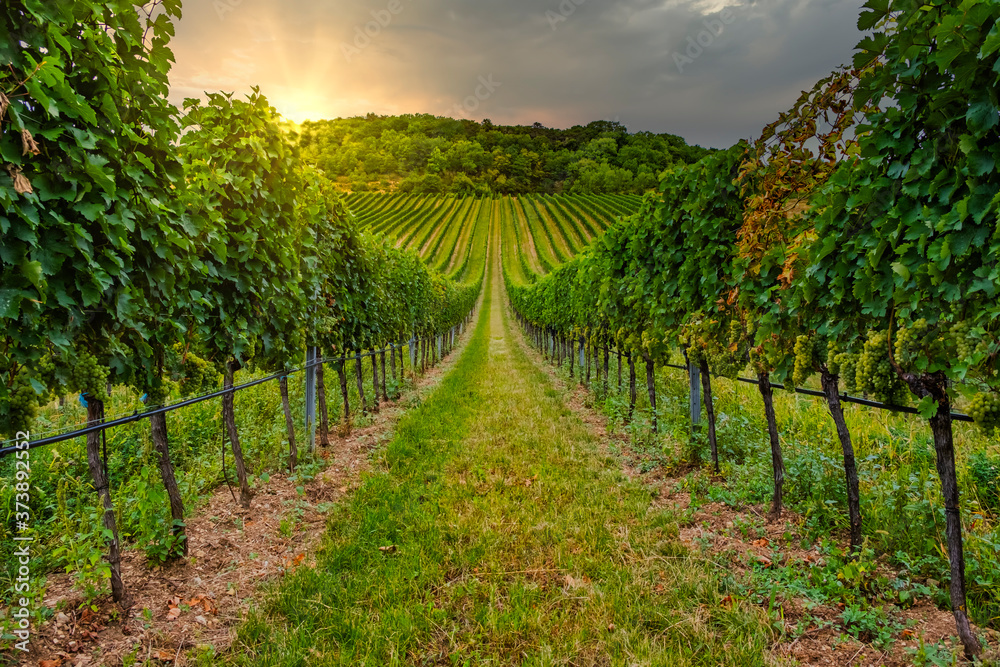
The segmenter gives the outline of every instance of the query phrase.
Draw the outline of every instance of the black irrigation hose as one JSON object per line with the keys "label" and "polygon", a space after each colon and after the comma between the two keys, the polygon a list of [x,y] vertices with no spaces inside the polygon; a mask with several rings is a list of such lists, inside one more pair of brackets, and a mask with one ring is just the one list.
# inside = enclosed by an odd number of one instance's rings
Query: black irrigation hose
{"label": "black irrigation hose", "polygon": [[[228,393],[243,390],[321,365],[346,361],[356,356],[318,359],[299,368],[283,371],[227,389],[224,389],[184,400],[177,403],[141,412],[136,411],[132,415],[33,441],[29,441],[28,449],[33,449],[73,439],[97,432],[103,432],[111,428],[143,420],[155,415],[173,411],[222,396]],[[0,449],[0,459],[23,449],[14,444]],[[379,349],[357,355],[364,358],[379,354]],[[410,345],[410,339],[398,344],[398,350]]]}

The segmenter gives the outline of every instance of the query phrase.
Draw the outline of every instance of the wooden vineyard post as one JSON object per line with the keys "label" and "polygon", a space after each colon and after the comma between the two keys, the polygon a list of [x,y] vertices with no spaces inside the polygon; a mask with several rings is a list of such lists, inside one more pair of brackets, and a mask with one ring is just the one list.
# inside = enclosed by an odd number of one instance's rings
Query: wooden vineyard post
{"label": "wooden vineyard post", "polygon": [[350,427],[350,413],[349,394],[347,380],[346,363],[346,359],[341,359],[337,365],[337,369],[341,393],[343,400],[343,407],[342,422],[345,433]]}
{"label": "wooden vineyard post", "polygon": [[416,367],[416,337],[413,333],[409,342],[409,349],[410,363],[411,373]]}
{"label": "wooden vineyard post", "polygon": [[609,389],[610,358],[610,351],[606,342],[603,346],[604,357],[603,358],[603,369],[604,373],[603,382],[603,388],[605,396],[607,396]]}
{"label": "wooden vineyard post", "polygon": [[718,455],[716,423],[711,385],[711,377],[707,360],[703,359],[701,363],[701,377],[704,394],[704,400],[708,422],[708,433],[710,449],[713,463],[716,474],[720,474],[720,467]]}
{"label": "wooden vineyard post", "polygon": [[701,398],[700,394],[701,388],[701,370],[698,365],[688,362],[689,380],[689,408],[692,434],[700,433],[701,421]]}
{"label": "wooden vineyard post", "polygon": [[862,519],[860,511],[860,500],[859,481],[853,445],[850,433],[845,420],[839,393],[839,378],[833,375],[824,367],[821,376],[821,385],[827,400],[828,408],[834,421],[842,447],[848,502],[850,526],[850,553],[855,554],[860,553],[862,536]]}
{"label": "wooden vineyard post", "polygon": [[647,389],[650,403],[652,431],[656,434],[658,431],[657,411],[656,404],[655,369],[653,360],[648,353],[644,353],[644,357],[646,364],[646,371]]}
{"label": "wooden vineyard post", "polygon": [[286,423],[286,428],[288,432],[289,442],[289,472],[293,472],[297,464],[297,448],[295,438],[294,425],[291,412],[288,387],[288,380],[287,375],[282,375],[279,380],[279,385],[282,398],[283,411],[285,415]]}
{"label": "wooden vineyard post", "polygon": [[[101,457],[100,448],[102,432],[89,433],[86,437],[88,465],[95,488],[103,507],[102,524],[111,534],[107,557],[111,572],[111,584],[113,599],[125,610],[131,606],[131,601],[124,586],[121,574],[121,564],[120,543],[114,510],[109,488],[109,483]],[[87,413],[88,425],[93,426],[104,422],[104,403],[90,396],[87,401]]]}
{"label": "wooden vineyard post", "polygon": [[773,401],[773,392],[768,373],[758,373],[759,388],[764,404],[772,456],[773,480],[774,486],[771,513],[772,518],[779,518],[783,508],[783,485],[785,472]]}
{"label": "wooden vineyard post", "polygon": [[316,400],[315,396],[316,382],[316,370],[314,364],[317,358],[317,347],[308,347],[306,353],[305,390],[305,432],[307,440],[307,447],[310,452],[314,451],[315,447],[316,415]]}
{"label": "wooden vineyard post", "polygon": [[319,408],[319,447],[328,447],[330,443],[329,438],[329,418],[325,382],[324,364],[320,363],[316,367],[317,397]]}
{"label": "wooden vineyard post", "polygon": [[620,347],[616,346],[617,360],[617,380],[618,392],[621,393],[623,381],[622,366],[622,353]]}
{"label": "wooden vineyard post", "polygon": [[632,352],[629,352],[627,356],[629,371],[630,394],[628,418],[630,422],[633,417],[637,399],[637,378],[635,368],[634,356]]}
{"label": "wooden vineyard post", "polygon": [[363,383],[363,370],[361,358],[361,352],[356,352],[355,359],[356,379],[362,414],[367,414],[368,410]]}
{"label": "wooden vineyard post", "polygon": [[234,372],[240,368],[238,361],[232,360],[226,364],[224,379],[224,389],[228,391],[222,396],[222,411],[223,419],[229,438],[234,458],[240,489],[240,504],[245,509],[249,509],[252,495],[249,485],[241,447],[235,420],[234,407]]}
{"label": "wooden vineyard post", "polygon": [[381,381],[382,397],[385,402],[388,402],[388,398],[386,384],[387,386],[386,369],[386,352],[384,347],[380,352]]}
{"label": "wooden vineyard post", "polygon": [[569,361],[569,374],[570,378],[574,378],[574,364],[576,355],[575,348],[575,340],[572,336],[567,339],[567,346]]}
{"label": "wooden vineyard post", "polygon": [[929,421],[933,436],[937,466],[945,508],[947,549],[951,574],[949,588],[951,605],[959,636],[967,658],[971,659],[982,653],[982,646],[971,628],[967,611],[964,550],[960,509],[960,497],[956,471],[951,405],[947,387],[947,380],[943,373],[924,375],[905,374],[903,378],[913,393],[921,398],[930,397],[937,403],[937,409]]}
{"label": "wooden vineyard post", "polygon": [[172,528],[173,535],[179,539],[181,543],[183,556],[188,554],[188,545],[184,520],[184,507],[182,497],[176,479],[174,467],[170,458],[168,433],[165,413],[160,412],[150,416],[151,436],[155,448],[159,455],[159,467],[162,481],[167,492],[171,510]]}
{"label": "wooden vineyard post", "polygon": [[380,392],[379,387],[379,377],[377,363],[377,356],[375,352],[371,351],[371,363],[373,375],[373,412],[380,413],[379,396]]}
{"label": "wooden vineyard post", "polygon": [[392,378],[394,381],[398,381],[396,365],[396,347],[395,343],[390,345],[390,365]]}

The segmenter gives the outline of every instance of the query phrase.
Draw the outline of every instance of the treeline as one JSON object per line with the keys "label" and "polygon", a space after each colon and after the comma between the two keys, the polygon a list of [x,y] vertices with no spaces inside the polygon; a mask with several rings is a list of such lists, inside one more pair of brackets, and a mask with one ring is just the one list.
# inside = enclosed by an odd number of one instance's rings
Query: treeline
{"label": "treeline", "polygon": [[304,158],[341,182],[341,186],[356,192],[372,190],[392,192],[453,193],[471,195],[537,193],[643,193],[655,188],[662,172],[675,166],[693,163],[711,151],[697,146],[691,146],[675,134],[631,133],[619,122],[597,121],[567,129],[549,129],[536,122],[533,126],[504,126],[491,123],[438,117],[426,114],[393,116],[367,116],[302,123],[297,134]]}
{"label": "treeline", "polygon": [[[713,459],[718,467],[710,374],[731,376],[749,369],[757,376],[767,419],[773,468],[773,514],[782,512],[784,465],[770,386],[775,378],[800,384],[818,374],[842,446],[853,550],[859,550],[862,538],[857,466],[839,395],[843,389],[897,405],[913,400],[931,428],[943,500],[950,574],[949,592],[958,632],[968,657],[982,650],[969,624],[959,496],[951,415],[953,402],[964,396],[977,423],[994,434],[1000,423],[1000,231],[998,220],[1000,140],[1000,40],[996,40],[1000,8],[982,3],[869,0],[858,27],[875,33],[861,42],[852,69],[841,70],[820,82],[750,144],[743,143],[668,174],[637,216],[613,227],[581,255],[531,285],[509,285],[513,306],[537,333],[557,338],[555,355],[571,354],[577,345],[618,346],[643,363],[655,412],[654,368],[679,349],[702,371]],[[996,590],[976,587],[979,600],[994,604]]]}
{"label": "treeline", "polygon": [[[215,385],[221,375],[226,389],[242,367],[277,373],[302,363],[308,345],[328,356],[383,347],[387,342],[442,332],[463,320],[477,298],[479,284],[458,285],[431,272],[417,257],[358,231],[331,182],[305,161],[280,127],[277,114],[256,88],[246,101],[211,93],[206,103],[187,99],[182,112],[167,102],[171,23],[180,13],[180,2],[152,2],[141,7],[103,0],[51,3],[13,1],[0,9],[0,30],[11,38],[0,43],[0,60],[10,64],[0,72],[0,161],[7,176],[0,178],[0,434],[23,441],[39,406],[65,394],[82,394],[90,424],[102,423],[109,385],[130,385],[152,407]],[[165,413],[150,417],[152,437],[170,502],[178,551],[186,552],[181,504],[170,456]],[[222,413],[236,465],[243,505],[251,502],[230,394],[224,396]],[[99,451],[100,432],[87,436],[88,464],[95,488],[108,510],[112,503]],[[102,518],[111,540],[112,589],[116,600],[123,601],[114,511],[105,511]],[[33,499],[33,511],[43,518],[52,499]],[[281,384],[288,413],[287,382]]]}

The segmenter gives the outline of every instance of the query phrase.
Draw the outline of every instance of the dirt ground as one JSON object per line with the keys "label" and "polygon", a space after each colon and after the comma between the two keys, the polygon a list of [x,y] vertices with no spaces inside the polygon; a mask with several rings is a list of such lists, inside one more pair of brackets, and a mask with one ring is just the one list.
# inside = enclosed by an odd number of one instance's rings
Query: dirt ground
{"label": "dirt ground", "polygon": [[[835,607],[806,607],[806,599],[791,599],[780,604],[787,635],[771,647],[774,664],[874,667],[895,667],[913,664],[912,650],[920,644],[942,644],[950,649],[959,647],[953,613],[938,608],[929,600],[923,599],[899,613],[907,628],[899,633],[889,648],[880,650],[845,634],[839,624],[842,609]],[[807,568],[816,565],[821,557],[816,551],[794,548],[803,541],[799,531],[803,519],[786,509],[779,520],[767,522],[767,507],[748,506],[735,508],[719,503],[702,504],[680,528],[680,539],[693,552],[714,560],[731,571],[749,574],[751,565],[771,566],[772,544],[779,543],[786,561],[780,564]],[[680,481],[691,469],[665,471],[658,467],[647,473],[640,473],[638,456],[631,449],[628,433],[609,428],[608,418],[589,407],[588,391],[578,384],[569,385],[559,377],[538,351],[524,343],[528,353],[567,394],[567,405],[580,419],[589,424],[609,455],[618,456],[626,475],[645,484],[653,494],[655,506],[683,510],[689,507],[691,496],[680,490]],[[762,524],[766,535],[753,539],[744,538],[734,527],[751,522]],[[991,642],[984,657],[1000,661],[1000,632],[987,630]],[[811,624],[798,638],[791,639],[788,635],[807,617],[821,619],[822,625]],[[976,634],[983,631],[973,625]]]}
{"label": "dirt ground", "polygon": [[329,508],[360,484],[363,472],[370,469],[371,453],[386,439],[408,405],[431,390],[457,358],[469,329],[450,356],[416,380],[397,402],[382,403],[380,413],[371,416],[371,424],[342,437],[331,434],[331,446],[319,450],[328,465],[299,491],[286,474],[272,474],[269,481],[256,489],[250,510],[242,510],[226,485],[219,488],[186,520],[190,556],[163,567],[149,567],[142,550],[125,549],[122,558],[122,576],[133,604],[125,613],[108,598],[98,602],[96,611],[83,604],[83,596],[73,588],[71,574],[49,574],[44,604],[55,611],[51,619],[32,633],[31,650],[20,664],[42,667],[118,666],[126,664],[188,665],[191,649],[223,653],[232,643],[236,626],[241,622],[262,588],[295,568],[314,563]]}

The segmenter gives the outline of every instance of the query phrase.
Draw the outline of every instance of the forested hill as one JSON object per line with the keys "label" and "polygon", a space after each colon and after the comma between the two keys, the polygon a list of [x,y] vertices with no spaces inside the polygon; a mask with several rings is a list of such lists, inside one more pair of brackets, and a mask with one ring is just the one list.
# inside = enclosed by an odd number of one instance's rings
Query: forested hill
{"label": "forested hill", "polygon": [[645,132],[631,133],[619,122],[597,121],[567,129],[549,129],[536,122],[533,126],[495,126],[489,119],[479,122],[423,115],[369,116],[306,122],[297,129],[304,157],[326,171],[344,189],[431,193],[452,192],[464,194],[576,193],[642,193],[657,186],[659,174],[672,165],[694,163],[711,150],[690,145],[680,136]]}

